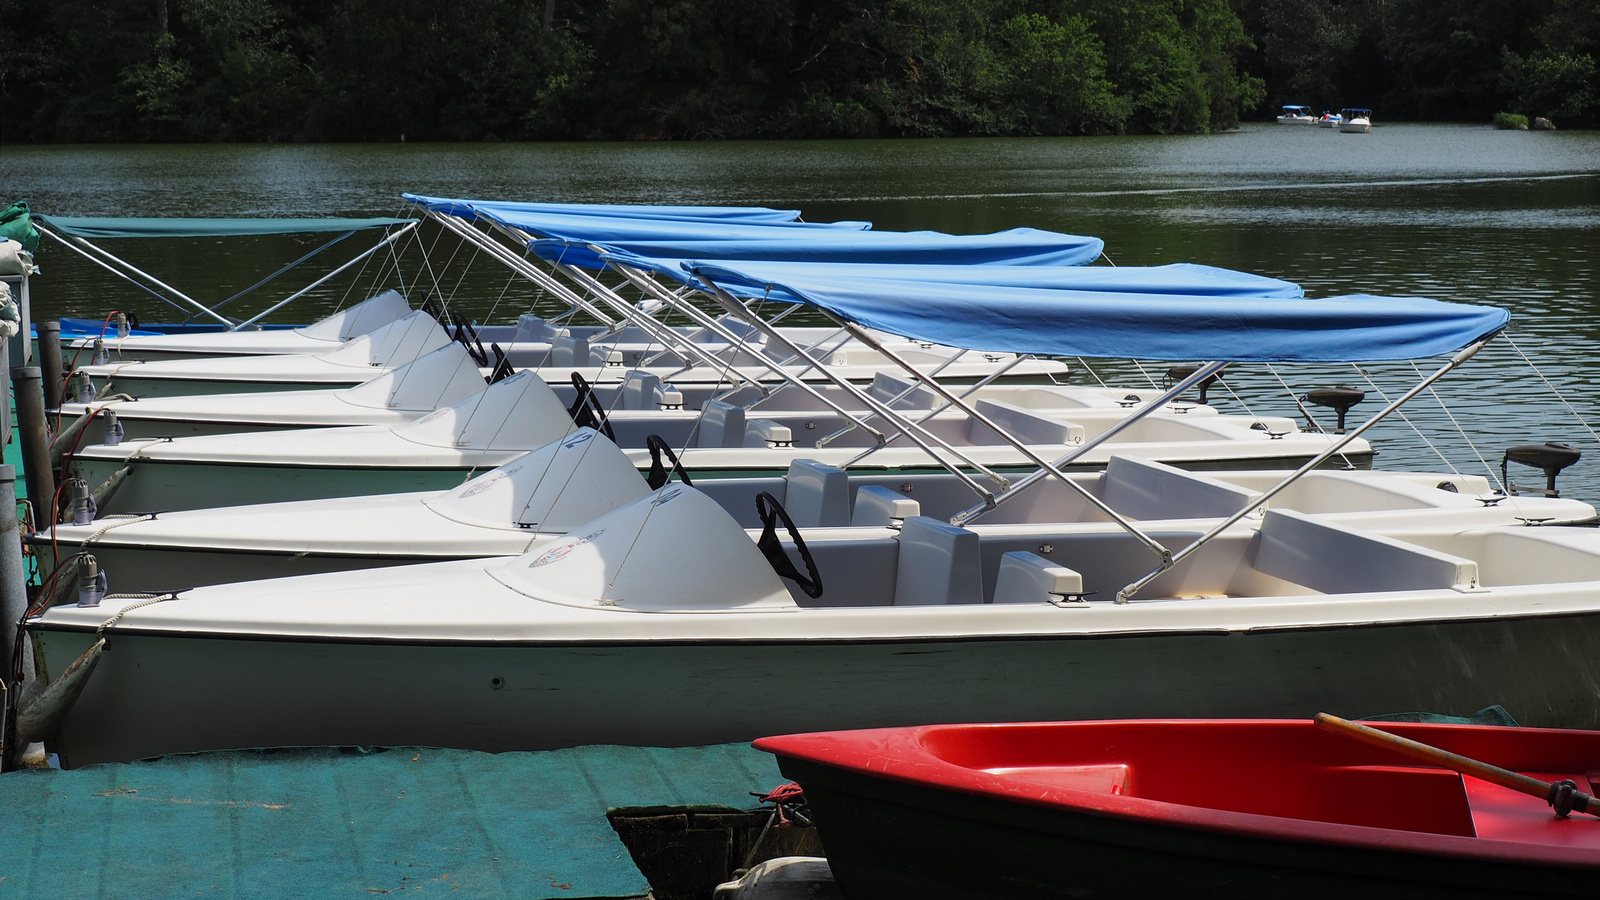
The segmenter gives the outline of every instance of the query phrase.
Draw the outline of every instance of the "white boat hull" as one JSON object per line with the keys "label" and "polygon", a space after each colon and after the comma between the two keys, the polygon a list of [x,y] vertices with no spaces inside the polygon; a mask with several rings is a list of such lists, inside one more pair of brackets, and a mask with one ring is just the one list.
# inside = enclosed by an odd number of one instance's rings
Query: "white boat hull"
{"label": "white boat hull", "polygon": [[[68,767],[194,750],[293,745],[440,746],[499,751],[601,744],[672,746],[744,741],[774,733],[929,723],[1151,717],[1305,717],[1330,709],[1352,716],[1420,710],[1465,714],[1497,702],[1530,726],[1600,728],[1592,687],[1600,678],[1600,611],[1585,614],[1327,628],[1282,628],[1248,632],[1070,635],[994,640],[622,641],[503,643],[251,640],[143,635],[120,628],[53,745]],[[91,633],[46,632],[37,636],[49,672],[59,672],[94,640]],[[441,595],[442,606],[465,599]]]}

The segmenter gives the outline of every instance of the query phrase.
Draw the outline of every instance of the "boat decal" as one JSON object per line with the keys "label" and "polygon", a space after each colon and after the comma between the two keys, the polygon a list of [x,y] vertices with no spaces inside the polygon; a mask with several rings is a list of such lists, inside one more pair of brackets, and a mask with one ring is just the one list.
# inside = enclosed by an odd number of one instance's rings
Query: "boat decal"
{"label": "boat decal", "polygon": [[520,470],[521,465],[514,467],[501,469],[494,473],[485,476],[476,483],[459,494],[458,498],[464,498],[476,495],[487,490]]}
{"label": "boat decal", "polygon": [[576,548],[592,541],[602,535],[606,529],[601,529],[578,538],[566,541],[546,551],[536,558],[529,564],[528,568],[536,568],[556,562],[566,557]]}

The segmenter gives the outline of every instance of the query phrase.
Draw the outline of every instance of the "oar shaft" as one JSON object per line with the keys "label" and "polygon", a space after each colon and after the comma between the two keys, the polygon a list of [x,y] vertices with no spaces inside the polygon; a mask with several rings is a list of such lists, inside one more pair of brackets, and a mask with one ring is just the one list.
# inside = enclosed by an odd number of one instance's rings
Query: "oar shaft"
{"label": "oar shaft", "polygon": [[[1324,713],[1318,713],[1315,718],[1316,725],[1374,745],[1392,749],[1422,760],[1505,787],[1545,799],[1550,798],[1552,785],[1547,782],[1376,729]],[[1584,811],[1584,805],[1575,804],[1575,808]]]}

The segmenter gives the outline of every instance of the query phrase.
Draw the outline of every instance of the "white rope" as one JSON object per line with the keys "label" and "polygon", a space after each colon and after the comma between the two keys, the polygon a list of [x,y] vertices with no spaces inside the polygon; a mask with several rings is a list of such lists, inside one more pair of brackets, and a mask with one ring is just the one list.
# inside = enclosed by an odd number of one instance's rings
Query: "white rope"
{"label": "white rope", "polygon": [[1600,437],[1579,412],[1543,374],[1532,361],[1511,338],[1508,332],[1502,334],[1507,343],[1511,346],[1518,355],[1574,416],[1596,442],[1600,444]]}
{"label": "white rope", "polygon": [[102,520],[108,523],[91,535],[82,542],[82,546],[86,548],[105,534],[113,529],[141,521],[152,520],[156,518],[156,513],[146,513],[137,515],[125,514],[106,516]]}
{"label": "white rope", "polygon": [[138,602],[124,607],[109,619],[104,622],[95,631],[97,638],[102,637],[106,629],[113,627],[128,613],[134,610],[168,600],[176,599],[177,593],[158,594],[148,594],[107,595],[105,599],[126,599],[143,598]]}

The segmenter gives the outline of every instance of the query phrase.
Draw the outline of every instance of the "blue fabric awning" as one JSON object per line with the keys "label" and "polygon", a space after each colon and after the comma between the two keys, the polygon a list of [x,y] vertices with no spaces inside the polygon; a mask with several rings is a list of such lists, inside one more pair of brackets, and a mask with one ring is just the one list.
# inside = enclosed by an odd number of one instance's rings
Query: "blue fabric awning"
{"label": "blue fabric awning", "polygon": [[[965,266],[941,264],[901,265],[864,263],[763,262],[758,263],[764,278],[779,280],[787,276],[813,277],[826,271],[832,277],[855,279],[885,279],[895,281],[924,281],[1101,292],[1228,297],[1303,298],[1303,289],[1294,283],[1258,275],[1197,264],[1181,263],[1150,267],[1066,266]],[[663,261],[640,258],[629,254],[609,253],[606,259],[620,263],[633,262],[637,267],[657,270]],[[741,284],[735,293],[752,291],[750,286]],[[764,284],[759,293],[767,293]]]}
{"label": "blue fabric awning", "polygon": [[803,232],[771,227],[756,233],[661,238],[637,234],[603,234],[599,229],[580,235],[568,230],[531,243],[530,248],[543,258],[593,270],[605,265],[600,252],[617,251],[649,259],[677,261],[699,259],[924,265],[1084,266],[1098,258],[1104,245],[1101,239],[1023,228],[983,235],[953,235],[936,232],[843,232],[834,228]]}
{"label": "blue fabric awning", "polygon": [[1420,358],[1451,352],[1504,328],[1510,319],[1505,309],[1416,298],[1361,295],[1310,300],[1076,291],[999,285],[846,277],[819,267],[811,275],[795,266],[767,271],[760,261],[680,263],[662,260],[655,270],[692,284],[691,277],[761,289],[779,288],[794,298],[861,325],[918,340],[970,349],[1061,356],[1171,360],[1350,362]]}
{"label": "blue fabric awning", "polygon": [[515,216],[519,214],[567,216],[604,216],[632,219],[658,219],[714,221],[779,224],[798,221],[801,215],[800,210],[784,210],[761,207],[557,203],[543,202],[440,198],[405,192],[402,198],[432,211],[468,218],[476,218],[480,215]]}
{"label": "blue fabric awning", "polygon": [[159,238],[270,235],[353,231],[402,225],[416,220],[401,218],[174,218],[68,217],[35,213],[34,220],[64,235],[92,239],[142,237]]}

